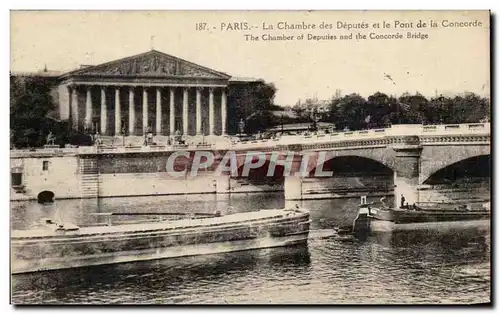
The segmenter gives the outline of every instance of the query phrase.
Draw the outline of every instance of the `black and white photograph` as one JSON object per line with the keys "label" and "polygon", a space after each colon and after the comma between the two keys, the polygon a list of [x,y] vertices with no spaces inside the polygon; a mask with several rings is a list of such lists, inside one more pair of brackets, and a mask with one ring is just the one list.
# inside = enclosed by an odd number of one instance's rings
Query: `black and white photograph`
{"label": "black and white photograph", "polygon": [[10,149],[9,153],[10,223],[10,303],[15,305],[104,304],[156,305],[183,304],[283,305],[287,304],[384,305],[491,304],[491,195],[492,191],[490,33],[490,10],[409,11],[215,11],[11,10],[10,14]]}

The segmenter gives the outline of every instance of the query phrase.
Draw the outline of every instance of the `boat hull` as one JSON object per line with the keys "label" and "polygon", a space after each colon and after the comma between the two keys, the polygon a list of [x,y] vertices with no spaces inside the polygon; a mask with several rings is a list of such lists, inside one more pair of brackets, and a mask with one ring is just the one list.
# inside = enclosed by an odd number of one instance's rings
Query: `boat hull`
{"label": "boat hull", "polygon": [[243,240],[214,243],[185,245],[173,247],[120,252],[82,256],[69,259],[63,257],[49,258],[41,260],[17,261],[12,265],[12,274],[16,274],[72,268],[104,265],[122,263],[184,257],[191,256],[213,254],[260,249],[306,244],[308,237],[307,233],[297,235],[293,235],[277,238],[263,238],[248,240]]}
{"label": "boat hull", "polygon": [[391,210],[386,210],[372,209],[371,212],[370,230],[373,232],[385,232],[401,230],[444,229],[454,229],[478,227],[483,227],[485,228],[490,226],[490,212],[474,212],[444,211],[435,210],[431,211]]}
{"label": "boat hull", "polygon": [[382,220],[372,220],[370,223],[370,228],[371,232],[387,232],[409,230],[439,229],[461,229],[472,228],[476,227],[487,228],[490,226],[490,220],[482,219],[477,220],[457,221],[441,221],[427,222],[405,223],[396,223],[392,221]]}
{"label": "boat hull", "polygon": [[[230,252],[295,245],[307,242],[310,222],[308,212],[295,212],[291,215],[288,211],[283,217],[267,217],[261,220],[253,219],[249,221],[222,223],[216,218],[212,224],[210,219],[205,219],[208,223],[186,228],[156,228],[145,230],[140,228],[130,229],[134,226],[126,227],[113,232],[56,236],[33,239],[18,239],[11,241],[12,252],[11,273],[15,274],[62,269],[131,262]],[[91,230],[107,230],[105,227]]]}

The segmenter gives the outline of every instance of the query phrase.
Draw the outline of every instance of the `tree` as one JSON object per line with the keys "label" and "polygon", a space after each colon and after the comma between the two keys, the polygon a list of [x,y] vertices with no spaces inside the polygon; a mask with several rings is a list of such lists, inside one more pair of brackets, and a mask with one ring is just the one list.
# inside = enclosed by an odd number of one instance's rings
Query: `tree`
{"label": "tree", "polygon": [[400,123],[411,124],[418,124],[426,122],[425,111],[428,105],[428,101],[425,97],[418,93],[415,95],[410,95],[409,93],[405,93],[400,96],[398,100],[400,105]]}
{"label": "tree", "polygon": [[[337,128],[342,129],[347,128],[351,130],[355,130],[362,129],[365,124],[366,110],[366,100],[358,94],[350,94],[334,100],[332,106],[336,107],[335,108],[335,114],[337,119],[338,119],[335,123]],[[329,112],[333,112],[332,108]]]}
{"label": "tree", "polygon": [[274,105],[274,97],[276,92],[276,88],[273,83],[257,82],[250,82],[252,83],[238,84],[234,84],[230,86],[228,94],[228,104],[232,104],[228,108],[228,130],[229,134],[236,134],[239,132],[239,128],[238,124],[241,119],[245,120],[254,113],[261,111],[270,111],[276,109],[277,106]]}
{"label": "tree", "polygon": [[395,103],[394,99],[383,93],[377,92],[367,98],[366,107],[366,115],[365,120],[367,128],[377,128],[386,126],[388,121],[386,117],[390,115],[392,110]]}
{"label": "tree", "polygon": [[489,116],[489,101],[485,98],[477,95],[473,93],[466,93],[466,94],[453,97],[451,112],[452,114],[450,123],[459,123],[463,122],[472,123],[477,122],[484,118]]}
{"label": "tree", "polygon": [[50,94],[51,85],[49,81],[41,77],[16,77],[10,76],[10,125],[12,132],[12,144],[16,147],[38,147],[45,144],[45,137],[48,133],[50,128],[51,122],[47,120],[47,115],[55,108],[55,104]]}

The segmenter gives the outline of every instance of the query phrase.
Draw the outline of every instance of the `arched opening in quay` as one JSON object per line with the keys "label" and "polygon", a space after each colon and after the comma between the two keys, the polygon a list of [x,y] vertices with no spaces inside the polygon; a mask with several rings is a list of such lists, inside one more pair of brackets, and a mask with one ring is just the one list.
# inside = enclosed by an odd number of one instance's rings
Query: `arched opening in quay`
{"label": "arched opening in quay", "polygon": [[44,190],[37,195],[37,199],[38,203],[43,204],[49,204],[54,202],[55,193],[51,191],[45,190]]}

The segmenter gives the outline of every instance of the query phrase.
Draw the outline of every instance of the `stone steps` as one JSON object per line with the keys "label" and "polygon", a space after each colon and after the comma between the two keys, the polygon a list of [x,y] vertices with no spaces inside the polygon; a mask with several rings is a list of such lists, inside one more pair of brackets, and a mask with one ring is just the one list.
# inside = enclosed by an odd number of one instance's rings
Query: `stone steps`
{"label": "stone steps", "polygon": [[84,198],[97,198],[99,195],[99,189],[100,179],[97,167],[96,161],[89,159],[82,159],[81,162],[80,169],[81,177],[80,184],[82,196]]}

